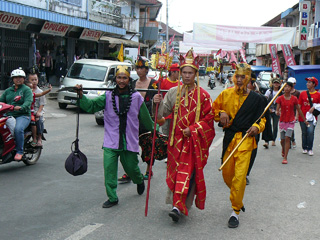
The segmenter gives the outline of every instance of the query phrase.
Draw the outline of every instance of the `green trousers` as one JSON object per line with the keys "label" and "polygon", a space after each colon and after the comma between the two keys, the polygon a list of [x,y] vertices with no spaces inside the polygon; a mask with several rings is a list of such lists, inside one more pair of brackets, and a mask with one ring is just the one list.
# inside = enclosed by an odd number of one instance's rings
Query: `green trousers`
{"label": "green trousers", "polygon": [[120,161],[124,169],[127,174],[135,184],[140,184],[144,181],[143,176],[138,165],[138,160],[137,153],[125,150],[115,150],[107,148],[103,148],[104,150],[104,168],[105,182],[106,192],[110,202],[114,202],[118,200],[116,191],[118,182],[118,158],[120,155]]}

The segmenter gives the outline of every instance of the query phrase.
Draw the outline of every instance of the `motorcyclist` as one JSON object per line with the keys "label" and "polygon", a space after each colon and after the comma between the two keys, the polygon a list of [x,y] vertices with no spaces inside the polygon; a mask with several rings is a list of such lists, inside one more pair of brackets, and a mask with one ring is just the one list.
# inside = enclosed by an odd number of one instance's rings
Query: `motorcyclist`
{"label": "motorcyclist", "polygon": [[13,160],[19,161],[22,159],[24,146],[24,131],[28,126],[30,122],[31,116],[31,106],[33,99],[32,91],[29,87],[24,84],[26,77],[25,72],[21,68],[11,71],[11,78],[14,84],[10,87],[6,89],[0,98],[0,102],[3,102],[14,106],[14,111],[5,114],[12,117],[7,120],[7,125],[11,132],[15,131],[14,132],[15,139],[16,145],[16,154]]}

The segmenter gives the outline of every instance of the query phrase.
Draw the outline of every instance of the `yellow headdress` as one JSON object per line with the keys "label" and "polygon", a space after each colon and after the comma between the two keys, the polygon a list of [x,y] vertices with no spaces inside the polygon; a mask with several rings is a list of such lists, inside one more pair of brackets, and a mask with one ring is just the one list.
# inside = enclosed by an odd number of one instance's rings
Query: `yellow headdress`
{"label": "yellow headdress", "polygon": [[130,72],[128,66],[120,65],[118,67],[117,65],[116,72],[116,76],[117,76],[121,73],[123,73],[129,77],[130,77]]}
{"label": "yellow headdress", "polygon": [[237,65],[236,68],[235,74],[238,75],[246,75],[251,76],[251,69],[250,65],[249,65],[246,63],[241,63]]}
{"label": "yellow headdress", "polygon": [[[247,91],[247,85],[250,81],[251,77],[251,66],[246,63],[239,63],[241,64],[237,64],[235,73],[233,76],[233,80],[236,92],[237,92],[240,94],[241,94]],[[245,79],[243,81],[243,85],[240,87],[239,88],[237,84],[237,80],[236,76],[238,75],[245,75]]]}

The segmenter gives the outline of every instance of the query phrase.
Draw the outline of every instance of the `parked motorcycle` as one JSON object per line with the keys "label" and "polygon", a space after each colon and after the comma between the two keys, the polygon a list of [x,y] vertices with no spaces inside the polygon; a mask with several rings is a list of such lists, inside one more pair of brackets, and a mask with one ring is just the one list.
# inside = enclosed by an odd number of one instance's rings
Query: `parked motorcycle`
{"label": "parked motorcycle", "polygon": [[[6,124],[8,117],[4,116],[5,113],[9,111],[13,111],[14,106],[10,105],[0,102],[0,165],[8,163],[14,161],[14,157],[16,153],[15,147],[15,143],[14,138]],[[30,126],[25,130],[24,147],[24,153],[21,161],[22,161],[27,165],[32,165],[36,163],[39,159],[41,154],[42,148],[38,146],[33,148],[31,144],[32,142],[32,134]]]}

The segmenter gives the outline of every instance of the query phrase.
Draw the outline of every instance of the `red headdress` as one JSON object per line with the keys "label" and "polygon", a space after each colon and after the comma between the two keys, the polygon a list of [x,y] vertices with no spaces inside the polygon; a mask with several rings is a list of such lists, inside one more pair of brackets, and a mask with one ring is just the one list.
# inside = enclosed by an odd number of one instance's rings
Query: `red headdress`
{"label": "red headdress", "polygon": [[198,72],[199,68],[199,67],[201,60],[202,59],[198,56],[196,56],[193,50],[193,48],[191,48],[186,54],[185,56],[180,55],[180,59],[179,57],[180,63],[180,69],[181,69],[186,66],[189,66],[197,70]]}

